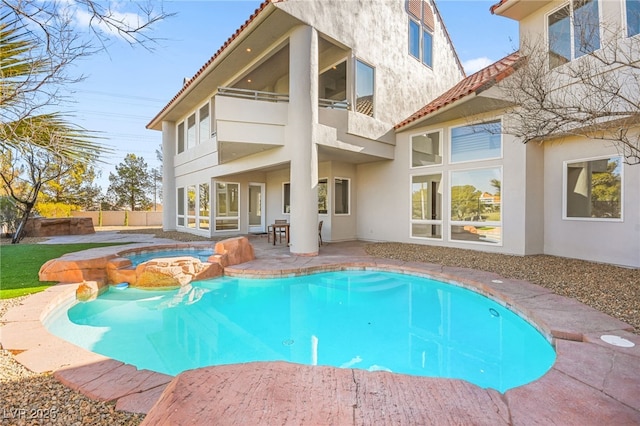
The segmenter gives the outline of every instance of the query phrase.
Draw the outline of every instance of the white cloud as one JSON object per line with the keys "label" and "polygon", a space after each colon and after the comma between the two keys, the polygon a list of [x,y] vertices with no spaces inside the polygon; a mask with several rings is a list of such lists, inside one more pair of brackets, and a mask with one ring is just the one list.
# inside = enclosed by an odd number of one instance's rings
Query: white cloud
{"label": "white cloud", "polygon": [[464,61],[462,64],[465,71],[468,76],[478,71],[495,62],[489,58],[485,57],[480,57]]}
{"label": "white cloud", "polygon": [[135,13],[127,12],[122,12],[115,9],[119,6],[116,4],[112,4],[110,9],[104,11],[105,15],[108,16],[108,21],[111,25],[103,20],[99,20],[88,11],[79,7],[74,10],[74,17],[77,25],[84,27],[94,27],[94,29],[99,29],[104,33],[114,36],[124,36],[123,34],[119,34],[115,26],[125,30],[130,30],[138,28],[141,24],[145,22],[144,18]]}

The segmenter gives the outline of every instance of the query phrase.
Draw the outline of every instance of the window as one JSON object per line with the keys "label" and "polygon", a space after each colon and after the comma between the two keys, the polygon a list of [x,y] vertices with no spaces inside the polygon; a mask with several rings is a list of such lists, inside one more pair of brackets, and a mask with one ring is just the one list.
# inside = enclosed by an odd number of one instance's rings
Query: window
{"label": "window", "polygon": [[565,218],[622,219],[622,157],[605,158],[565,163]]}
{"label": "window", "polygon": [[557,10],[548,16],[549,67],[554,68],[596,50],[600,48],[600,32],[599,21],[598,0],[575,0],[569,4]]}
{"label": "window", "polygon": [[185,226],[185,188],[177,188],[177,226]]}
{"label": "window", "polygon": [[184,152],[185,148],[185,131],[184,122],[180,122],[177,128],[177,152],[180,153]]}
{"label": "window", "polygon": [[195,146],[196,142],[196,117],[195,113],[188,117],[187,122],[187,149],[193,148]]}
{"label": "window", "polygon": [[187,228],[196,228],[196,189],[195,185],[187,186]]}
{"label": "window", "polygon": [[208,183],[204,183],[199,185],[198,222],[198,228],[208,230],[210,229],[210,189]]}
{"label": "window", "polygon": [[455,241],[476,242],[494,244],[501,244],[501,235],[502,231],[501,218],[502,203],[501,194],[502,172],[500,167],[483,169],[452,171],[450,175],[450,240]]}
{"label": "window", "polygon": [[289,214],[291,209],[290,198],[290,183],[286,182],[288,183],[283,183],[283,208],[282,210],[283,214]]}
{"label": "window", "polygon": [[334,213],[337,215],[348,215],[350,212],[350,201],[349,186],[350,179],[342,178],[335,178],[334,183]]}
{"label": "window", "polygon": [[473,125],[451,128],[451,144],[450,160],[452,163],[500,158],[502,156],[501,133],[501,127],[500,120]]}
{"label": "window", "polygon": [[417,167],[442,164],[442,151],[441,134],[440,130],[435,132],[427,133],[411,136],[411,167]]}
{"label": "window", "polygon": [[210,138],[211,134],[210,133],[209,105],[208,103],[199,109],[199,143],[207,142]]}
{"label": "window", "polygon": [[375,77],[374,68],[357,59],[356,64],[356,111],[369,116],[373,116],[374,112],[374,101]]}
{"label": "window", "polygon": [[324,179],[319,179],[318,184],[318,214],[328,214],[328,198],[327,200],[328,192],[328,181],[325,177]]}
{"label": "window", "polygon": [[235,230],[239,230],[239,184],[235,183],[231,183],[217,182],[215,187],[216,189],[216,210],[215,231]]}
{"label": "window", "polygon": [[406,8],[409,15],[409,25],[408,29],[409,49],[410,55],[421,61],[425,65],[432,67],[433,63],[432,47],[433,43],[434,17],[433,11],[428,1],[420,0],[408,0],[406,3]]}
{"label": "window", "polygon": [[411,222],[411,237],[424,238],[442,238],[442,190],[441,186],[442,182],[441,174],[436,174],[432,175],[420,175],[412,176],[411,189],[411,201],[412,205]]}
{"label": "window", "polygon": [[627,35],[630,37],[635,35],[640,34],[640,0],[626,0],[626,13],[627,31]]}
{"label": "window", "polygon": [[[325,178],[318,180],[318,214],[327,214],[328,212],[327,198],[328,192],[328,180]],[[287,183],[283,183],[283,214],[289,214],[291,210],[290,197],[290,183],[286,182]]]}

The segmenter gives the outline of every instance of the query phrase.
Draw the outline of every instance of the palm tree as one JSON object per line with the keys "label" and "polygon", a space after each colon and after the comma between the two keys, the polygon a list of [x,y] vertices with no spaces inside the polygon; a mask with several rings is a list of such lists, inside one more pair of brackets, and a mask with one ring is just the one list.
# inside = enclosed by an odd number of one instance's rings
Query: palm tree
{"label": "palm tree", "polygon": [[49,100],[45,87],[56,83],[56,74],[60,72],[60,66],[44,56],[33,55],[39,49],[37,39],[15,19],[8,12],[0,16],[0,106],[0,152],[4,153],[10,149],[20,149],[24,144],[33,145],[54,151],[69,159],[87,161],[92,161],[107,150],[96,142],[96,136],[87,130],[69,123],[60,112],[36,113],[43,107],[52,107],[46,104]]}

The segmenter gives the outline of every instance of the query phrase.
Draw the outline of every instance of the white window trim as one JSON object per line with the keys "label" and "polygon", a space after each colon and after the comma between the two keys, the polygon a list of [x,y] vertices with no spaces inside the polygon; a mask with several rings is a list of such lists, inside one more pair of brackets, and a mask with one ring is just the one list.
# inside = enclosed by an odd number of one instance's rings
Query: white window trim
{"label": "white window trim", "polygon": [[[211,204],[212,206],[211,197],[211,184],[207,182],[204,182],[197,184],[197,191],[196,214],[196,229],[201,230],[207,232],[211,231],[212,222],[211,218],[212,214]],[[209,216],[200,216],[201,209],[200,196],[200,187],[204,185],[209,185]],[[199,225],[202,219],[207,219],[209,223],[209,228],[203,228]]]}
{"label": "white window trim", "polygon": [[[241,225],[240,221],[241,207],[241,186],[239,182],[221,181],[215,181],[212,183],[213,187],[213,194],[215,198],[215,204],[212,204],[213,216],[213,220],[211,226],[211,231],[217,233],[221,233],[236,232],[240,230]],[[238,216],[217,216],[218,210],[217,202],[218,202],[217,184],[222,184],[220,183],[228,185],[238,185]],[[237,228],[231,229],[217,230],[217,219],[223,220],[232,219],[237,219]]]}
{"label": "white window trim", "polygon": [[[576,57],[575,50],[574,18],[573,0],[568,0],[544,15],[545,35],[545,41],[547,52],[547,66],[549,66],[548,62],[549,44],[550,39],[549,36],[549,17],[556,12],[569,5],[570,11],[569,21],[570,23],[570,45],[571,57],[569,62],[572,62],[588,55],[588,54],[578,57]],[[592,52],[595,52],[602,49],[603,34],[602,9],[601,0],[596,0],[598,7],[598,26],[600,47]],[[626,5],[622,7],[624,15],[626,15]],[[626,18],[623,22],[626,30]],[[626,35],[625,38],[629,38]]]}
{"label": "white window trim", "polygon": [[[420,53],[421,57],[421,63],[429,69],[433,69],[433,62],[434,58],[433,51],[433,47],[434,31],[429,29],[426,25],[421,25],[420,43],[421,47]],[[431,58],[432,62],[431,64],[427,64],[423,55],[424,51],[424,31],[430,34],[432,42],[431,45]]]}
{"label": "white window trim", "polygon": [[[500,196],[501,201],[500,212],[500,216],[501,220],[499,222],[495,221],[478,222],[468,221],[454,221],[451,217],[451,198],[452,178],[451,174],[457,172],[463,172],[477,170],[499,169],[501,177],[501,186],[504,182],[503,164],[498,166],[492,166],[457,169],[448,170],[448,184],[446,188],[447,190],[447,211],[445,216],[448,220],[447,229],[448,242],[455,243],[486,246],[499,247],[504,247],[504,241],[505,231],[504,222],[504,193],[502,186]],[[468,225],[475,226],[478,224],[501,227],[501,238],[499,243],[494,243],[478,241],[473,241],[457,240],[452,238],[451,227],[454,226],[463,226]]]}
{"label": "white window trim", "polygon": [[[187,228],[186,225],[186,189],[185,185],[180,187],[176,187],[176,227]],[[183,191],[183,203],[182,208],[184,213],[180,214],[179,210],[180,206],[178,204],[179,197],[178,194],[180,189],[184,190]],[[183,225],[178,224],[181,217],[183,220]]]}
{"label": "white window trim", "polygon": [[[482,121],[477,121],[457,126],[453,126],[449,127],[448,136],[448,142],[447,146],[448,150],[447,154],[448,164],[455,165],[460,165],[496,160],[500,160],[504,158],[504,133],[502,132],[503,126],[503,117],[501,116],[494,120]],[[452,133],[453,129],[478,125],[479,124],[486,124],[489,122],[495,122],[495,120],[499,122],[501,130],[500,135],[500,155],[496,157],[490,157],[479,159],[468,160],[462,161],[452,161],[452,147],[453,143],[452,138]]]}
{"label": "white window trim", "polygon": [[[410,169],[417,170],[426,168],[443,167],[445,158],[444,147],[444,129],[442,128],[428,131],[414,133],[409,135],[409,165]],[[412,140],[414,136],[426,135],[433,133],[439,133],[439,143],[440,155],[442,159],[442,163],[438,163],[420,166],[413,166],[413,151]]]}
{"label": "white window trim", "polygon": [[[562,220],[568,221],[591,222],[620,223],[624,222],[624,200],[625,196],[624,185],[624,162],[621,155],[616,154],[612,154],[610,155],[606,155],[579,159],[567,160],[563,161],[562,180]],[[611,159],[616,157],[620,159],[621,168],[620,175],[621,184],[620,205],[620,218],[604,218],[582,217],[567,217],[567,168],[568,164],[592,161],[606,159]]]}
{"label": "white window trim", "polygon": [[335,201],[334,203],[334,207],[333,214],[336,216],[349,216],[352,214],[351,201],[352,186],[351,182],[351,178],[336,176],[334,176],[333,180],[334,186],[333,184],[334,189],[335,187],[336,180],[344,180],[348,181],[348,194],[347,203],[348,213],[336,213],[335,210]]}
{"label": "white window trim", "polygon": [[[212,124],[211,105],[209,101],[207,101],[196,108],[196,121],[197,125],[196,140],[196,145],[197,145],[211,141],[213,131],[212,130]],[[200,113],[201,109],[206,105],[209,113],[208,117],[209,119],[209,133],[204,139],[200,133],[201,118]]]}
{"label": "white window trim", "polygon": [[[181,120],[179,121],[178,121],[176,126],[176,130],[175,149],[176,155],[180,155],[186,152],[186,131],[185,133],[186,126],[186,122],[185,120]],[[183,150],[179,152],[179,147],[180,129],[180,125],[184,126],[183,127],[182,133],[183,141]]]}
{"label": "white window trim", "polygon": [[621,21],[623,24],[622,26],[624,31],[623,34],[623,39],[638,37],[640,36],[640,32],[637,32],[639,33],[633,35],[629,35],[629,28],[628,23],[627,8],[628,0],[623,0],[623,5],[621,8]]}
{"label": "white window trim", "polygon": [[331,200],[331,196],[332,192],[331,188],[329,184],[329,178],[327,177],[322,177],[318,179],[318,184],[319,184],[321,180],[326,180],[327,190],[326,200],[327,204],[327,213],[322,213],[318,212],[319,217],[320,216],[327,217],[330,215],[332,205]]}
{"label": "white window trim", "polygon": [[289,195],[290,199],[289,200],[289,206],[291,211],[291,187],[290,181],[285,181],[287,182],[282,182],[281,189],[281,214],[289,216],[290,215],[290,211],[288,212],[285,211],[285,207],[284,203],[285,199],[285,185],[288,184],[289,186]]}
{"label": "white window trim", "polygon": [[[413,178],[416,176],[435,175],[439,174],[441,177],[441,184],[443,188],[446,188],[446,183],[444,179],[445,175],[444,171],[435,171],[432,173],[413,173],[409,175],[409,238],[412,239],[426,241],[443,241],[445,233],[445,216],[444,212],[441,212],[442,219],[438,220],[428,219],[429,220],[413,219],[413,207],[412,203],[413,189]],[[412,235],[412,227],[413,223],[431,225],[440,225],[441,229],[441,237],[421,237]],[[445,202],[445,195],[443,192],[442,197],[441,207],[444,208]]]}
{"label": "white window trim", "polygon": [[409,41],[409,34],[407,34],[407,41],[408,39],[407,49],[410,57],[415,59],[420,62],[422,62],[421,55],[422,57],[422,35],[421,33],[423,25],[422,26],[421,22],[412,17],[412,15],[407,11],[408,18],[407,31],[409,33],[411,22],[417,24],[419,32],[418,37],[418,56],[416,57],[411,51]]}
{"label": "white window trim", "polygon": [[[365,65],[369,67],[373,70],[373,82],[372,105],[372,115],[368,117],[375,118],[377,115],[377,109],[376,104],[377,94],[376,96],[377,88],[377,74],[376,67],[370,63],[356,56],[354,58],[354,72],[355,76],[354,80],[355,84],[353,86],[353,97],[354,113],[355,111],[355,106],[357,102],[357,81],[358,77],[357,74],[357,63],[360,62]],[[367,116],[369,115],[362,114],[361,115]]]}

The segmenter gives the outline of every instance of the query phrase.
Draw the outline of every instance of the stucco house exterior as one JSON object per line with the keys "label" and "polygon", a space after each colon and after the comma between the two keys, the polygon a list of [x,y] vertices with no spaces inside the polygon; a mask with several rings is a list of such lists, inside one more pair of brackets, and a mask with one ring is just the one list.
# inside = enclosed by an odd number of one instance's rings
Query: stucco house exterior
{"label": "stucco house exterior", "polygon": [[[428,1],[302,2],[291,0],[265,3],[151,122],[147,127],[163,131],[165,215],[163,227],[208,235],[261,232],[276,219],[288,219],[291,225],[291,253],[310,256],[318,253],[317,222],[323,220],[323,241],[363,240],[404,242],[471,249],[516,255],[549,254],[640,268],[640,167],[626,164],[614,145],[605,141],[565,136],[527,144],[502,131],[514,106],[500,89],[526,57],[523,48],[470,76],[464,75],[435,5]],[[618,35],[621,41],[638,35],[639,22],[627,19],[637,0],[548,1],[502,0],[492,7],[491,13],[519,21],[521,40],[544,39],[557,28],[557,10],[573,12],[587,4],[600,20],[610,20],[626,30]],[[597,176],[604,174],[614,183],[607,189],[614,192],[606,207],[595,197]],[[353,31],[354,26],[379,28],[376,33]],[[572,20],[560,22],[571,30]],[[569,54],[568,61],[580,60]]]}

